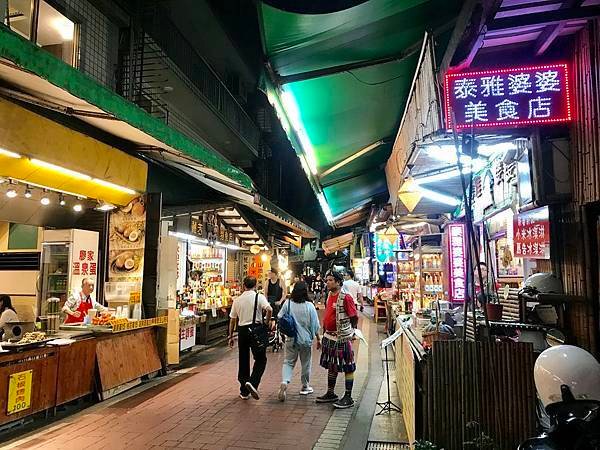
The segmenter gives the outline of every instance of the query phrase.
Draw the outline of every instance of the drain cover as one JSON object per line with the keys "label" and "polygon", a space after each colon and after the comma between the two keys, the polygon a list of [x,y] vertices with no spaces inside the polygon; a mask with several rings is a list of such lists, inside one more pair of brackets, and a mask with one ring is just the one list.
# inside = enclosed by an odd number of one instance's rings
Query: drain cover
{"label": "drain cover", "polygon": [[399,443],[383,442],[379,442],[369,441],[367,444],[366,450],[410,450],[410,444]]}

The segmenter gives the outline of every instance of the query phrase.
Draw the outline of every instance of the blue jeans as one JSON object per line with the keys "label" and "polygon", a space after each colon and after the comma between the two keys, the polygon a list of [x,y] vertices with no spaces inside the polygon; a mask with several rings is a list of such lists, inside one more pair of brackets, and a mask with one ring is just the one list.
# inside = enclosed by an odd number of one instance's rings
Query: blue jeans
{"label": "blue jeans", "polygon": [[282,371],[282,376],[283,382],[289,384],[292,377],[294,368],[299,357],[302,365],[301,378],[302,386],[309,386],[312,361],[312,346],[294,346],[294,338],[287,339],[285,346],[285,356]]}

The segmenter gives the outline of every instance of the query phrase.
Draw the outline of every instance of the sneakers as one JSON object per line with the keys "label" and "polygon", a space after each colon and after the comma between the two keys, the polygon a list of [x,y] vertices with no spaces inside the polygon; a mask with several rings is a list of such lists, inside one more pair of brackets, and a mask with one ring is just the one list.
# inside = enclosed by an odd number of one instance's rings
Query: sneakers
{"label": "sneakers", "polygon": [[333,406],[338,409],[344,409],[353,407],[355,403],[351,396],[347,395],[343,395],[345,396],[341,399],[335,402]]}
{"label": "sneakers", "polygon": [[239,395],[240,399],[244,400],[248,400],[250,398],[250,394],[245,395],[241,393]]}
{"label": "sneakers", "polygon": [[245,386],[248,390],[249,391],[251,396],[256,400],[259,400],[260,398],[259,392],[258,391],[250,382],[246,382],[245,385]]}
{"label": "sneakers", "polygon": [[284,402],[286,399],[287,383],[283,382],[282,384],[281,382],[280,388],[278,393],[278,397],[277,397],[279,401]]}
{"label": "sneakers", "polygon": [[339,400],[339,398],[336,394],[331,392],[327,392],[327,393],[323,395],[316,398],[316,403],[330,403],[335,402]]}
{"label": "sneakers", "polygon": [[301,395],[308,395],[313,393],[314,391],[314,389],[310,386],[303,386],[299,393]]}

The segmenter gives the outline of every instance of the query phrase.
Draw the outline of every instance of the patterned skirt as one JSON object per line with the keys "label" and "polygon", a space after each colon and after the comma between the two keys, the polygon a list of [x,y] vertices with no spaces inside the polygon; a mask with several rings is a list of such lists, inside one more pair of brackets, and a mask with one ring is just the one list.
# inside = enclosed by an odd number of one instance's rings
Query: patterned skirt
{"label": "patterned skirt", "polygon": [[338,372],[351,373],[356,370],[356,365],[354,359],[354,353],[351,341],[339,342],[328,338],[324,336],[322,339],[322,345],[320,361],[321,367]]}

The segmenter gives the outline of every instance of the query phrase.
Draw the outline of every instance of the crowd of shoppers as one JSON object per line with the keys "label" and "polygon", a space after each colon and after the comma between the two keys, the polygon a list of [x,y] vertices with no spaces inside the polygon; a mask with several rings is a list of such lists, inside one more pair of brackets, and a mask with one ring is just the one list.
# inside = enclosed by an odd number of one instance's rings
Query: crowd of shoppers
{"label": "crowd of shoppers", "polygon": [[[284,321],[290,330],[285,342],[285,355],[282,370],[282,378],[277,399],[285,401],[296,363],[301,360],[301,395],[311,395],[314,391],[310,383],[313,346],[316,340],[316,349],[321,351],[320,366],[327,371],[327,391],[316,398],[316,403],[333,403],[334,407],[342,409],[354,406],[352,395],[353,384],[356,367],[352,342],[358,322],[358,307],[362,311],[363,301],[359,285],[354,281],[352,272],[347,270],[345,282],[341,273],[332,270],[323,279],[319,273],[309,279],[295,278],[290,298],[286,298],[285,284],[275,269],[271,270],[265,292],[267,297],[256,291],[257,280],[253,277],[246,277],[244,281],[244,293],[235,299],[232,307],[228,341],[230,346],[234,347],[234,331],[238,331],[239,362],[238,379],[240,386],[240,398],[246,400],[251,396],[256,399],[260,399],[259,386],[267,364],[266,348],[257,342],[256,331],[260,326],[265,329],[275,327],[275,320]],[[341,398],[334,392],[339,373],[344,373],[344,394]],[[321,325],[315,304],[322,300],[326,304]],[[250,371],[250,353],[255,361]]]}

